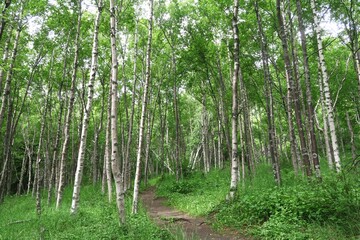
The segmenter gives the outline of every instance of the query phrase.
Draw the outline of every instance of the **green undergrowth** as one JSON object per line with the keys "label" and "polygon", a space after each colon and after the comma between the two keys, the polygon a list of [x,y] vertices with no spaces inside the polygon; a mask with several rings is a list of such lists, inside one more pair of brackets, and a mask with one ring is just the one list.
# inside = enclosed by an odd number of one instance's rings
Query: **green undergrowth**
{"label": "green undergrowth", "polygon": [[266,239],[360,239],[360,180],[357,173],[352,171],[347,171],[341,174],[323,173],[322,182],[315,179],[308,180],[301,177],[295,177],[292,171],[283,171],[283,184],[280,188],[275,186],[271,173],[271,167],[266,165],[258,166],[256,177],[246,180],[244,185],[240,184],[236,198],[231,202],[224,200],[229,188],[229,169],[212,171],[208,174],[198,173],[190,174],[177,183],[173,176],[164,176],[162,180],[158,182],[157,194],[168,198],[170,204],[179,209],[194,215],[208,215],[216,229],[230,228],[237,229],[242,233],[251,235],[255,238]]}
{"label": "green undergrowth", "polygon": [[169,204],[174,206],[178,209],[189,213],[195,216],[206,215],[224,200],[228,190],[228,184],[230,180],[230,175],[228,170],[214,170],[206,174],[200,172],[188,173],[181,181],[177,182],[174,176],[170,175],[165,175],[158,181],[156,194],[161,197],[166,197]]}
{"label": "green undergrowth", "polygon": [[35,199],[30,196],[17,196],[7,197],[4,202],[0,206],[0,239],[77,239],[175,239],[167,230],[159,229],[155,224],[150,221],[143,209],[140,209],[139,214],[135,215],[130,215],[130,208],[131,198],[127,199],[126,203],[127,213],[125,225],[120,226],[115,202],[109,204],[106,196],[102,195],[99,187],[85,186],[81,191],[79,210],[76,215],[70,215],[70,209],[72,189],[66,189],[64,195],[64,201],[60,209],[56,210],[53,204],[47,206],[44,198],[42,202],[43,205],[41,217],[37,217],[35,210]]}

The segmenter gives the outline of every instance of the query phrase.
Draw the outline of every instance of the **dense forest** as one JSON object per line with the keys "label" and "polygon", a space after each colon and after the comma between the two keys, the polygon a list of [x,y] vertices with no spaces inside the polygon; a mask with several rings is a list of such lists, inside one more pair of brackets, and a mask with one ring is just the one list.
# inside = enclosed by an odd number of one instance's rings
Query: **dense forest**
{"label": "dense forest", "polygon": [[[242,229],[251,225],[262,225],[262,230],[249,232],[267,239],[295,239],[294,228],[281,228],[282,217],[294,222],[316,222],[322,227],[331,225],[328,237],[335,232],[343,238],[360,237],[360,184],[359,180],[360,144],[360,6],[357,0],[248,0],[157,0],[3,0],[0,4],[0,105],[0,205],[17,201],[16,196],[27,196],[35,215],[41,217],[51,207],[55,212],[65,208],[68,216],[80,215],[82,205],[82,189],[98,189],[92,193],[94,199],[103,196],[116,210],[116,222],[121,227],[135,221],[134,216],[143,214],[139,197],[142,188],[152,184],[177,207],[185,196],[200,189],[208,178],[216,191],[221,193],[218,203],[198,214],[215,214],[218,226]],[[301,235],[298,239],[307,239],[314,232]],[[297,229],[308,229],[300,224]],[[338,222],[349,224],[339,226]]]}

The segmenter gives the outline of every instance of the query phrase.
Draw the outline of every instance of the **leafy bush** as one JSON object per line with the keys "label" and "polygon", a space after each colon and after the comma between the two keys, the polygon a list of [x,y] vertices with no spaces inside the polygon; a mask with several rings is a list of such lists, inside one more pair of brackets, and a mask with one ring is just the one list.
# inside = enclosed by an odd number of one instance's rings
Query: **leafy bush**
{"label": "leafy bush", "polygon": [[[323,182],[298,180],[297,185],[293,183],[288,186],[267,188],[258,188],[250,186],[245,190],[239,191],[236,199],[230,204],[224,203],[218,207],[217,224],[242,228],[249,225],[252,233],[270,239],[308,239],[317,233],[309,229],[316,229],[312,226],[329,226],[336,229],[337,234],[345,238],[360,234],[360,186],[359,181],[339,179],[339,177],[330,175],[323,178]],[[332,235],[330,229],[328,233],[321,232],[324,235]],[[315,237],[315,239],[320,239],[320,237]]]}
{"label": "leafy bush", "polygon": [[355,174],[337,175],[324,171],[322,181],[314,179],[305,179],[295,176],[292,171],[283,171],[283,187],[275,187],[271,174],[271,166],[261,165],[257,167],[257,174],[255,178],[245,180],[244,188],[240,183],[236,198],[230,202],[224,201],[229,189],[230,176],[228,169],[212,171],[206,175],[198,172],[192,173],[177,183],[174,176],[166,176],[158,183],[157,194],[168,198],[170,204],[179,209],[195,215],[205,215],[210,214],[215,227],[219,228],[228,227],[235,228],[242,232],[258,236],[262,239],[350,239],[360,235],[360,181]]}
{"label": "leafy bush", "polygon": [[175,183],[174,183],[171,188],[170,191],[173,193],[187,194],[193,192],[195,187],[195,184],[191,182],[185,181],[180,181]]}

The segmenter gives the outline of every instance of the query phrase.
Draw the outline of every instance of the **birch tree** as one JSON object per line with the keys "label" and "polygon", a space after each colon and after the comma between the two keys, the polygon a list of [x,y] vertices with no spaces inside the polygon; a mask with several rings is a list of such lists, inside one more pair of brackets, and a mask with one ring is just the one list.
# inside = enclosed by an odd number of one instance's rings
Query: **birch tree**
{"label": "birch tree", "polygon": [[316,31],[316,36],[318,51],[319,63],[322,75],[322,82],[326,108],[327,120],[329,125],[329,129],[331,138],[331,142],[334,159],[336,172],[341,172],[341,165],[338,147],[338,142],[336,134],[334,115],[333,104],[330,94],[329,83],[329,78],[327,73],[327,69],[324,56],[322,40],[320,23],[318,18],[316,9],[315,0],[311,0],[311,7],[313,15],[315,31]]}
{"label": "birch tree", "polygon": [[112,179],[111,160],[110,162],[111,154],[111,104],[111,88],[109,88],[108,104],[107,109],[107,114],[108,114],[107,118],[105,142],[104,155],[104,163],[103,180],[106,181],[108,193],[108,200],[110,204],[112,201]]}
{"label": "birch tree", "polygon": [[279,26],[279,36],[282,42],[283,56],[285,67],[286,76],[288,92],[288,101],[287,105],[288,113],[287,111],[288,117],[288,123],[291,132],[292,130],[292,104],[294,104],[295,116],[300,142],[302,157],[303,162],[307,176],[311,176],[311,170],[310,165],[305,136],[304,129],[302,121],[298,96],[296,96],[296,88],[295,83],[293,77],[293,70],[291,64],[289,52],[288,44],[284,22],[283,16],[281,8],[281,0],[277,0],[276,3],[277,14],[277,18]]}
{"label": "birch tree", "polygon": [[35,172],[34,183],[36,195],[36,209],[37,215],[41,215],[41,201],[40,184],[41,180],[40,171],[40,163],[42,162],[41,155],[42,150],[42,146],[44,139],[44,134],[46,123],[46,117],[48,109],[49,97],[50,99],[52,89],[51,88],[47,94],[46,101],[43,108],[42,115],[41,126],[40,130],[39,141],[36,160],[35,165]]}
{"label": "birch tree", "polygon": [[[0,71],[0,93],[2,97],[3,93],[1,92],[3,83],[4,75],[6,72],[6,70],[4,68],[7,64],[9,56],[10,50],[10,45],[11,37],[9,36],[6,41],[4,47],[3,52],[3,56]],[[11,32],[12,30],[8,31]]]}
{"label": "birch tree", "polygon": [[57,191],[56,204],[57,210],[60,206],[62,201],[64,185],[65,185],[65,168],[67,155],[67,151],[69,143],[70,137],[70,128],[73,112],[75,98],[76,78],[78,67],[79,50],[80,44],[80,37],[81,19],[82,15],[81,10],[81,4],[82,0],[78,0],[78,15],[76,32],[75,41],[74,45],[75,45],[74,59],[73,64],[73,68],[71,80],[71,86],[69,100],[66,117],[64,131],[64,139],[63,143],[60,163],[59,176],[59,182]]}
{"label": "birch tree", "polygon": [[138,205],[139,189],[141,174],[141,160],[142,144],[144,136],[145,122],[148,99],[148,95],[151,78],[151,71],[150,73],[151,67],[150,65],[151,61],[151,50],[152,42],[153,8],[153,0],[149,0],[150,8],[150,16],[148,26],[148,39],[147,43],[146,62],[146,72],[143,96],[142,103],[141,115],[139,129],[138,147],[137,151],[136,166],[135,178],[134,183],[133,199],[132,212],[133,214],[137,214],[138,210]]}
{"label": "birch tree", "polygon": [[85,156],[87,135],[88,127],[90,119],[90,116],[92,108],[92,101],[94,93],[94,86],[98,65],[97,60],[98,62],[98,39],[99,27],[102,10],[102,0],[99,0],[97,8],[97,14],[95,19],[94,28],[93,42],[92,51],[91,68],[90,77],[88,85],[88,91],[87,102],[83,119],[80,141],[75,178],[74,187],[70,212],[73,214],[77,212],[78,205],[79,201],[80,187],[82,178],[84,161]]}
{"label": "birch tree", "polygon": [[275,122],[274,117],[273,94],[272,95],[273,88],[273,83],[271,77],[269,68],[268,45],[266,37],[263,30],[261,16],[259,10],[258,1],[256,0],[255,3],[255,9],[260,38],[262,59],[265,83],[266,105],[267,118],[268,126],[268,135],[270,151],[275,182],[279,185],[281,185],[281,181],[280,166],[278,157],[278,153],[276,145]]}
{"label": "birch tree", "polygon": [[312,157],[311,155],[312,162],[314,166],[316,176],[320,178],[320,166],[318,153],[316,136],[314,123],[315,121],[315,117],[314,108],[312,102],[310,71],[308,56],[307,46],[307,42],[305,32],[305,28],[302,16],[303,16],[301,4],[300,0],[296,0],[296,4],[298,20],[301,43],[303,58],[303,63],[306,92],[307,116],[308,121],[309,129],[311,149]]}
{"label": "birch tree", "polygon": [[116,196],[116,200],[118,211],[119,220],[121,224],[125,224],[125,212],[124,193],[122,179],[119,162],[118,146],[117,125],[117,101],[118,85],[117,81],[118,67],[117,57],[116,38],[116,21],[115,0],[110,0],[110,30],[111,52],[111,166],[113,177],[115,182]]}
{"label": "birch tree", "polygon": [[124,179],[124,189],[126,189],[127,190],[130,186],[130,159],[129,161],[130,155],[130,148],[132,143],[133,137],[133,126],[135,111],[136,90],[137,82],[137,69],[138,47],[138,25],[139,20],[135,18],[135,26],[134,41],[133,70],[133,82],[132,95],[131,106],[131,110],[128,128],[128,137],[126,145],[125,154],[124,164],[125,168],[123,174],[125,174]]}
{"label": "birch tree", "polygon": [[233,199],[237,190],[238,180],[238,146],[237,137],[238,137],[237,133],[238,123],[237,125],[238,119],[238,92],[239,70],[240,66],[239,65],[239,32],[237,24],[238,24],[239,0],[234,0],[233,11],[232,25],[234,44],[234,66],[232,84],[232,144],[231,167],[230,197],[232,199]]}
{"label": "birch tree", "polygon": [[[13,78],[13,73],[15,65],[15,61],[17,56],[20,37],[22,31],[24,26],[22,21],[23,15],[23,5],[21,2],[20,12],[18,18],[19,18],[19,22],[17,24],[16,33],[14,41],[13,48],[11,55],[10,65],[7,73],[6,78],[5,84],[1,98],[0,119],[0,129],[1,129],[4,118],[9,95],[10,95],[11,89],[11,82]],[[6,58],[6,55],[4,55],[4,58]]]}

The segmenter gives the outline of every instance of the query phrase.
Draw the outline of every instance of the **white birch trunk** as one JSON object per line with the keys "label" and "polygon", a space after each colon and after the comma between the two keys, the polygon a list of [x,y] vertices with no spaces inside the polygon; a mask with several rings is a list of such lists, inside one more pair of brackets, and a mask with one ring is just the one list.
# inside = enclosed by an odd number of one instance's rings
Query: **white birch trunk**
{"label": "white birch trunk", "polygon": [[146,76],[144,88],[144,93],[142,102],[143,102],[142,106],[140,123],[139,130],[139,134],[137,154],[136,169],[134,184],[133,198],[132,213],[137,215],[138,207],[138,201],[139,189],[141,174],[141,156],[142,146],[144,131],[147,104],[148,100],[148,91],[151,79],[150,72],[151,53],[152,35],[153,10],[153,0],[150,0],[150,12],[149,27],[147,47],[146,60]]}
{"label": "white birch trunk", "polygon": [[234,48],[234,67],[232,85],[232,142],[231,171],[230,194],[229,192],[230,199],[233,199],[237,190],[238,180],[238,152],[237,131],[238,109],[238,91],[239,69],[239,32],[237,24],[238,24],[238,16],[239,0],[234,0],[233,13],[232,26],[233,30]]}
{"label": "white birch trunk", "polygon": [[130,148],[132,141],[134,116],[135,110],[136,91],[137,77],[137,67],[138,45],[138,20],[137,18],[135,24],[134,43],[134,54],[133,59],[134,63],[133,68],[133,78],[132,99],[131,107],[130,120],[128,128],[128,136],[125,153],[125,160],[124,158],[125,165],[124,163],[125,167],[123,174],[125,174],[124,181],[125,179],[124,186],[124,191],[127,191],[130,184],[130,171],[131,173],[129,157],[130,155]]}
{"label": "white birch trunk", "polygon": [[299,29],[301,40],[302,49],[303,57],[303,64],[306,89],[307,116],[309,131],[309,142],[311,145],[311,159],[314,166],[316,176],[321,178],[320,166],[318,154],[318,150],[315,129],[314,124],[315,120],[315,116],[314,109],[312,102],[311,84],[310,77],[310,71],[308,59],[307,46],[305,31],[305,27],[303,21],[303,13],[300,0],[296,0],[297,13],[298,19]]}
{"label": "white birch trunk", "polygon": [[81,134],[79,150],[78,155],[77,164],[75,176],[74,187],[72,198],[72,202],[70,211],[72,215],[77,212],[80,194],[80,189],[83,171],[84,160],[85,156],[86,147],[87,133],[90,117],[92,106],[92,102],[94,91],[94,86],[98,65],[97,61],[98,59],[98,40],[99,26],[102,9],[102,1],[100,0],[98,3],[98,9],[95,21],[92,51],[91,69],[89,82],[88,87],[88,94],[87,98],[88,98],[84,114]]}
{"label": "white birch trunk", "polygon": [[107,113],[108,113],[107,121],[106,134],[105,146],[104,161],[105,172],[107,185],[108,195],[108,200],[110,204],[112,201],[112,180],[111,182],[112,177],[110,157],[111,157],[110,149],[111,139],[111,131],[110,133],[111,127],[111,89],[110,89],[108,105]]}
{"label": "white birch trunk", "polygon": [[320,99],[321,109],[323,121],[323,130],[325,146],[326,150],[326,154],[328,162],[329,168],[332,169],[333,169],[333,156],[330,145],[329,133],[328,121],[325,108],[325,103],[323,90],[323,86],[321,78],[321,74],[320,65],[319,67],[319,77],[318,81],[320,94]]}
{"label": "white birch trunk", "polygon": [[111,165],[113,177],[115,182],[116,194],[116,200],[118,211],[118,215],[120,224],[125,224],[125,210],[124,195],[122,179],[119,163],[118,145],[117,126],[117,100],[118,86],[117,81],[118,65],[117,60],[116,37],[117,32],[116,27],[116,21],[115,0],[110,0],[110,26],[111,48],[111,58],[112,62],[111,75],[111,141]]}
{"label": "white birch trunk", "polygon": [[326,65],[324,57],[322,41],[321,32],[315,4],[315,0],[311,0],[311,6],[313,14],[315,27],[317,38],[319,61],[322,74],[323,84],[323,88],[325,100],[325,104],[327,112],[327,118],[328,120],[332,146],[333,150],[334,160],[336,172],[341,172],[341,165],[338,147],[338,143],[336,133],[333,108],[332,100],[330,95],[329,82]]}
{"label": "white birch trunk", "polygon": [[[207,173],[209,172],[208,164],[209,160],[209,144],[207,134],[208,136],[208,119],[206,107],[206,95],[207,94],[203,93],[202,106],[202,114],[201,119],[202,117],[202,141],[201,139],[202,144],[203,162],[204,172]],[[205,89],[204,82],[203,82],[202,88]]]}
{"label": "white birch trunk", "polygon": [[65,169],[67,154],[67,150],[69,142],[70,136],[70,127],[71,123],[75,97],[75,92],[76,78],[78,66],[79,48],[80,35],[81,19],[81,0],[78,2],[79,7],[78,12],[77,31],[75,41],[75,53],[73,65],[73,69],[71,83],[71,89],[70,93],[68,109],[66,117],[64,133],[64,139],[61,156],[59,174],[59,180],[57,192],[56,203],[56,210],[60,207],[62,200],[65,181]]}

